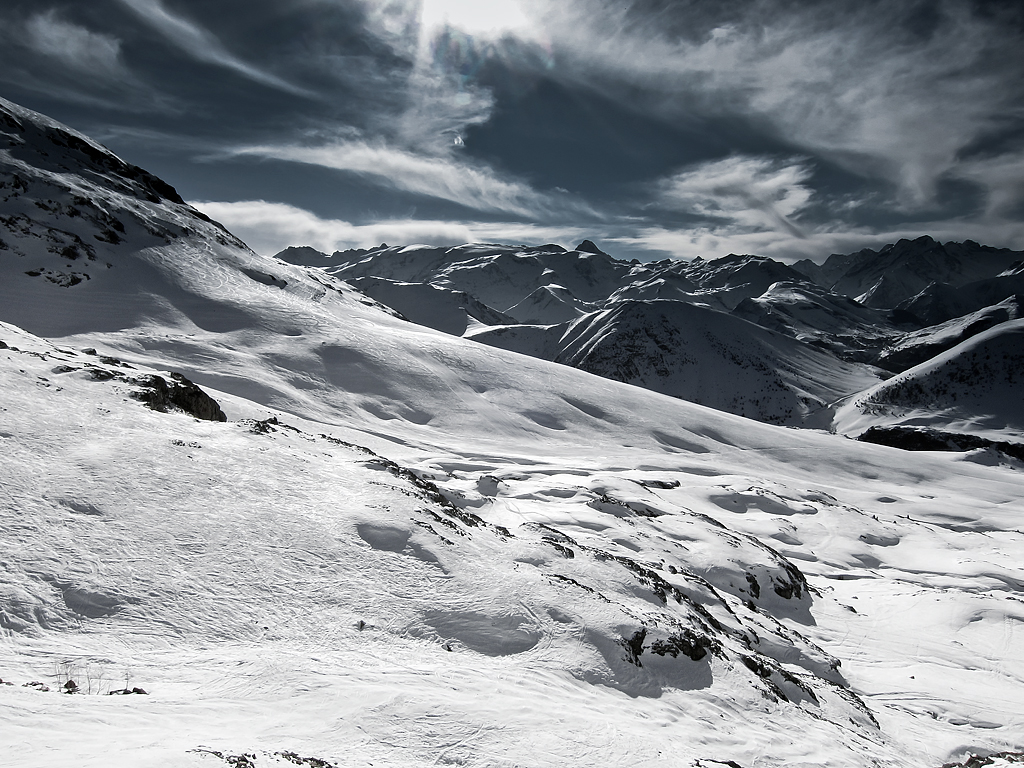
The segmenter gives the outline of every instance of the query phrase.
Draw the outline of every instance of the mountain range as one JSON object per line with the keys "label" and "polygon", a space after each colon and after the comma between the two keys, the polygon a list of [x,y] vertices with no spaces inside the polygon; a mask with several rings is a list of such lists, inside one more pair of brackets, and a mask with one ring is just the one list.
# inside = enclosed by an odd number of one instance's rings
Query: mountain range
{"label": "mountain range", "polygon": [[[982,332],[1007,333],[1020,315],[1024,252],[981,246],[973,242],[941,244],[926,236],[848,255],[831,255],[821,266],[805,261],[789,266],[764,257],[731,255],[720,259],[647,263],[614,259],[588,240],[570,252],[559,246],[466,245],[447,248],[423,246],[390,247],[325,254],[305,246],[286,249],[276,257],[292,264],[311,265],[350,284],[412,321],[441,331],[769,423],[849,431],[850,418],[836,419],[836,412],[879,383],[947,352]],[[1006,437],[1020,437],[1016,420],[1001,421],[1005,407],[979,399],[976,415]],[[869,412],[854,420],[860,430],[874,423]],[[1010,369],[1017,363],[1011,356],[999,364]],[[891,408],[884,422],[894,422]]]}
{"label": "mountain range", "polygon": [[[1019,457],[1021,333],[1015,285],[1020,252],[905,240],[874,255],[890,264],[872,284],[869,252],[825,260],[820,271],[752,256],[649,264],[617,260],[587,240],[576,248],[487,245],[387,247],[326,255],[302,246],[264,257],[183,200],[172,187],[70,128],[0,99],[0,532],[0,679],[0,746],[21,766],[760,766],[999,766],[1024,760],[1024,660],[1018,650],[1024,611]],[[872,427],[909,446],[902,429],[974,437],[922,451],[851,439]],[[914,283],[918,253],[951,265],[942,285]],[[967,312],[935,322],[919,308],[932,295]]]}

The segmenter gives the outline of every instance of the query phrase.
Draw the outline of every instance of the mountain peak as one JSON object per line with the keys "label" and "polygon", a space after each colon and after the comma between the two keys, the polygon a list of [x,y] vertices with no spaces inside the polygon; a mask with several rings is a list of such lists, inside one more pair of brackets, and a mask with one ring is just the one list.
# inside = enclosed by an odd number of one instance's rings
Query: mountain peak
{"label": "mountain peak", "polygon": [[603,251],[592,241],[588,239],[585,239],[578,245],[575,250],[580,252],[589,253],[600,255],[609,255]]}
{"label": "mountain peak", "polygon": [[[165,201],[185,206],[184,201],[171,185],[145,170],[126,162],[102,145],[81,133],[46,116],[0,98],[0,126],[6,130],[0,134],[0,147],[10,154],[11,158],[48,172],[65,173],[71,172],[86,180],[98,180],[102,184],[113,185],[120,192],[154,203]],[[210,221],[206,215],[193,210],[192,214],[206,221]]]}

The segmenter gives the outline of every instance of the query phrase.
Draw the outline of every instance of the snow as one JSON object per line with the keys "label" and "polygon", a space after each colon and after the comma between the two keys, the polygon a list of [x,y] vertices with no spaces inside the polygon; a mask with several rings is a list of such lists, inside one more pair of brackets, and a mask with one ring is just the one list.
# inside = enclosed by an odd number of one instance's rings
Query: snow
{"label": "snow", "polygon": [[832,279],[828,287],[835,291],[858,297],[859,302],[880,308],[891,308],[923,291],[932,283],[937,282],[956,287],[996,275],[1021,259],[1021,252],[982,246],[972,241],[939,243],[926,235],[911,241],[903,239],[876,252],[868,249],[847,256],[833,255],[817,272]]}
{"label": "snow", "polygon": [[394,309],[409,321],[457,336],[464,334],[472,321],[484,325],[496,325],[514,322],[513,318],[493,310],[466,293],[443,288],[426,283],[408,283],[376,278],[352,278],[349,283],[365,294]]}
{"label": "snow", "polygon": [[[506,452],[495,456],[493,438],[466,433],[458,450],[395,450],[417,476],[432,479],[456,505],[510,531],[515,538],[448,518],[466,537],[430,517],[431,503],[364,453],[319,437],[304,420],[258,435],[250,422],[215,423],[148,411],[113,384],[55,366],[106,365],[67,347],[56,350],[7,326],[2,338],[20,352],[3,351],[5,484],[19,512],[3,516],[19,568],[4,579],[31,630],[9,626],[2,659],[4,679],[51,679],[54,662],[67,660],[114,684],[127,670],[150,697],[63,697],[15,687],[0,690],[16,724],[12,746],[39,756],[31,765],[202,764],[189,750],[203,744],[227,753],[292,750],[349,765],[426,765],[444,757],[472,764],[658,764],[660,752],[683,764],[702,758],[760,764],[919,765],[924,754],[937,764],[963,747],[964,728],[992,749],[1017,747],[1024,701],[1021,663],[1013,654],[1021,547],[1015,478],[1002,471],[914,455],[894,466],[888,449],[756,426],[775,445],[751,446],[749,421],[721,416],[718,437],[692,449],[635,450],[606,443],[540,462],[533,439],[502,434]],[[643,669],[623,663],[615,639],[647,618],[654,634],[672,613],[615,561],[595,559],[588,550],[655,564],[664,579],[699,598],[717,618],[758,634],[757,649],[808,680],[822,704],[773,702],[756,691],[758,678],[734,661],[672,664],[647,652]],[[767,541],[805,573],[820,594],[785,601],[769,585],[786,574],[759,541]],[[831,656],[883,726],[879,732],[856,706],[828,698]],[[70,592],[106,597],[109,611],[90,618],[74,611]],[[545,541],[540,522],[574,541],[571,561]],[[231,418],[262,409],[220,393]],[[773,734],[799,723],[805,738],[782,745]],[[663,400],[663,415],[694,406]],[[760,597],[751,598],[746,572],[760,581]],[[138,737],[114,739],[127,720]],[[987,543],[972,558],[968,536]],[[959,514],[970,497],[973,516]],[[893,689],[893,669],[906,681]]]}
{"label": "snow", "polygon": [[831,351],[842,359],[872,359],[870,350],[892,338],[896,334],[884,313],[863,306],[847,297],[834,294],[807,283],[779,282],[773,284],[760,296],[742,301],[731,313],[736,316],[799,340]]}
{"label": "snow", "polygon": [[1020,442],[1024,435],[1024,414],[1022,410],[1022,374],[1024,363],[1024,320],[1009,320],[971,337],[929,360],[907,370],[853,398],[838,410],[835,420],[836,429],[846,434],[856,434],[873,425],[937,426],[997,440]]}
{"label": "snow", "polygon": [[876,372],[867,366],[845,363],[820,350],[735,317],[678,301],[617,301],[608,309],[590,313],[572,322],[549,327],[519,326],[477,329],[466,336],[479,342],[554,361],[612,379],[770,423],[828,427],[832,417],[831,404],[849,394],[871,387],[878,379]]}
{"label": "snow", "polygon": [[[1020,654],[1024,547],[1019,471],[947,454],[909,453],[812,430],[782,429],[410,323],[325,272],[258,256],[182,204],[68,170],[55,177],[22,160],[15,167],[28,189],[3,188],[11,210],[39,211],[27,232],[6,225],[0,263],[0,541],[0,678],[0,746],[22,766],[217,766],[246,753],[257,766],[290,764],[286,752],[348,766],[780,766],[937,766],[975,754],[1024,750],[1024,656]],[[139,378],[179,371],[206,388],[229,416],[224,423],[152,411],[135,398]],[[492,246],[458,250],[512,279],[535,270],[551,248],[496,259]],[[96,249],[68,262],[47,237],[71,232]],[[387,249],[399,264],[440,263],[447,256],[425,247]],[[24,273],[40,267],[68,275],[68,266],[91,277],[71,286]],[[53,688],[70,674],[91,693],[68,695],[23,686],[37,680]],[[80,217],[67,214],[72,188],[101,202]],[[109,223],[114,216],[125,228],[117,243],[96,240]],[[997,343],[999,326],[964,343]],[[101,695],[131,685],[147,695]]]}
{"label": "snow", "polygon": [[1024,292],[1024,273],[1003,273],[997,276],[956,287],[940,283],[932,283],[924,290],[902,303],[899,308],[911,313],[925,323],[934,325],[994,306],[1004,305]]}
{"label": "snow", "polygon": [[930,359],[976,334],[1008,320],[1019,319],[1020,307],[1016,295],[996,304],[904,335],[896,342],[883,350],[879,356],[879,364],[894,371],[900,371]]}

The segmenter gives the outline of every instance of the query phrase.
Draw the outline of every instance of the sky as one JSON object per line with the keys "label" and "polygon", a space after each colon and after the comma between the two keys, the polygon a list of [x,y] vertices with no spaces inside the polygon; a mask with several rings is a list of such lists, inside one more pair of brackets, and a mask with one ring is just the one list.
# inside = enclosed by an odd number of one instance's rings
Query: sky
{"label": "sky", "polygon": [[919,2],[756,0],[96,0],[5,0],[0,8],[0,95],[88,133],[126,160],[154,172],[261,253],[272,254],[289,245],[309,245],[327,252],[381,244],[488,242],[573,245],[588,237],[613,256],[646,260],[751,253],[790,261],[858,250],[921,235],[1024,249],[1024,7],[988,0]]}

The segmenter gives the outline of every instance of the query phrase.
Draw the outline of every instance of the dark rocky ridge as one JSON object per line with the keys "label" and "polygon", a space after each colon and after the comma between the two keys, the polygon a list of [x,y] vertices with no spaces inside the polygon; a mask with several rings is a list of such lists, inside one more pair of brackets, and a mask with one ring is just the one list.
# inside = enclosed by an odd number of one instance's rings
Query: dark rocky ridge
{"label": "dark rocky ridge", "polygon": [[962,452],[979,449],[994,449],[1013,458],[1024,461],[1024,444],[1001,441],[995,441],[969,434],[949,432],[922,427],[912,427],[896,426],[888,427],[872,426],[857,438],[860,441],[912,451],[929,451]]}

